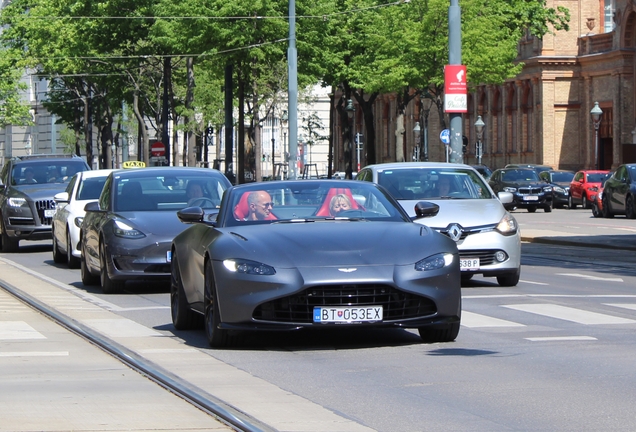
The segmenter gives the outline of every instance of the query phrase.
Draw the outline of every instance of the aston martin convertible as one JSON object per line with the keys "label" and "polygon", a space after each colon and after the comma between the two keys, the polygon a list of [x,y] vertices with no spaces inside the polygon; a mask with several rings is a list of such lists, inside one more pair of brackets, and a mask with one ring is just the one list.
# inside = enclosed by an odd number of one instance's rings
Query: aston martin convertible
{"label": "aston martin convertible", "polygon": [[[231,187],[225,192],[219,209],[205,210],[199,207],[188,207],[177,212],[179,219],[190,226],[174,238],[171,249],[171,314],[176,330],[204,327],[210,347],[225,347],[237,343],[243,331],[318,329],[340,326],[414,328],[425,342],[446,342],[456,340],[460,327],[461,307],[460,268],[458,250],[454,241],[422,224],[416,224],[382,186],[370,183],[341,180],[304,180],[253,183]],[[440,210],[437,204],[422,202],[416,205],[416,219],[433,216]]]}

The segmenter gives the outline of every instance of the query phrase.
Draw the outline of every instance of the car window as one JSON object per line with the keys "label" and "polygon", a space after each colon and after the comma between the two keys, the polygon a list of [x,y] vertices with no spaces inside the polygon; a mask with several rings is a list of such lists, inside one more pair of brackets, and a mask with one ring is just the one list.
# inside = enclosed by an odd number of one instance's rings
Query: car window
{"label": "car window", "polygon": [[603,181],[607,176],[607,174],[605,173],[591,173],[587,175],[587,182],[592,183],[599,183]]}
{"label": "car window", "polygon": [[94,200],[99,198],[106,180],[106,177],[91,177],[83,180],[80,185],[77,195],[77,200]]}
{"label": "car window", "polygon": [[574,174],[573,173],[561,172],[554,172],[556,173],[552,173],[552,181],[554,182],[558,182],[562,183],[569,182],[573,179]]}

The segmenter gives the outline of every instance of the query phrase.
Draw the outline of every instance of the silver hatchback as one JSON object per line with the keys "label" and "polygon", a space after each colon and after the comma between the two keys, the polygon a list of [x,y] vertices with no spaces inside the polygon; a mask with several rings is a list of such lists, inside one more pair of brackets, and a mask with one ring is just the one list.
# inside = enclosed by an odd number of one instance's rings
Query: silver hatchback
{"label": "silver hatchback", "polygon": [[462,280],[469,280],[474,274],[481,274],[486,277],[496,277],[500,286],[516,286],[520,277],[520,262],[521,248],[520,233],[517,221],[503,206],[513,201],[513,194],[506,192],[494,193],[477,170],[468,165],[426,162],[406,162],[370,165],[364,168],[358,174],[355,180],[373,182],[385,187],[388,191],[401,205],[411,217],[415,217],[415,205],[421,201],[428,201],[439,205],[439,213],[435,216],[415,221],[424,224],[446,235],[456,242],[460,253],[462,276]]}

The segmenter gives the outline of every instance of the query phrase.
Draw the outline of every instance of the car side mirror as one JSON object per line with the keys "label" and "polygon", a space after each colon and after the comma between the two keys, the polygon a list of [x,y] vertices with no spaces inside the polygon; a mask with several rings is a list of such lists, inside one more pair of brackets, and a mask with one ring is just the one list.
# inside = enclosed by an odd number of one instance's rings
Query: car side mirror
{"label": "car side mirror", "polygon": [[415,210],[416,218],[432,217],[437,215],[439,211],[439,205],[433,203],[431,202],[421,201],[415,204]]}
{"label": "car side mirror", "polygon": [[53,198],[56,203],[56,204],[69,203],[69,196],[68,192],[61,192],[57,194],[55,194]]}
{"label": "car side mirror", "polygon": [[177,216],[181,222],[190,224],[193,223],[204,223],[212,226],[216,226],[216,221],[218,214],[218,210],[210,212],[206,214],[204,210],[200,207],[187,207],[177,212]]}
{"label": "car side mirror", "polygon": [[93,211],[94,212],[99,211],[101,210],[98,202],[96,201],[92,201],[88,203],[87,203],[84,208],[85,212]]}

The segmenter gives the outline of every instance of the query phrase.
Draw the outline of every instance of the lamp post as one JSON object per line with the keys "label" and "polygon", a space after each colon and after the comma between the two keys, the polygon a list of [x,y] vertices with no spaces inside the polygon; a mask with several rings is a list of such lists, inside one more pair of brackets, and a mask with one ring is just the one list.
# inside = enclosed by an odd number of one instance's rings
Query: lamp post
{"label": "lamp post", "polygon": [[283,165],[283,179],[287,180],[287,165],[289,161],[289,157],[287,149],[287,132],[288,118],[288,114],[287,110],[284,110],[281,117],[281,121],[283,129],[283,154],[281,158]]}
{"label": "lamp post", "polygon": [[345,148],[344,157],[345,155],[345,179],[352,179],[352,143],[354,135],[354,121],[355,107],[353,103],[352,99],[349,99],[345,108],[345,110],[350,121],[350,135],[349,139],[348,144]]}
{"label": "lamp post", "polygon": [[415,138],[414,154],[415,158],[414,156],[415,161],[420,161],[420,134],[421,130],[420,123],[418,122],[417,121],[413,130]]}
{"label": "lamp post", "polygon": [[274,128],[275,118],[273,114],[272,113],[271,128],[271,132],[272,152],[271,160],[272,162],[272,180],[276,180],[275,175],[276,177],[275,168],[275,145]]}
{"label": "lamp post", "polygon": [[599,170],[598,157],[599,135],[599,129],[603,112],[599,106],[597,101],[594,106],[590,113],[591,114],[595,131],[595,148],[594,153],[595,165],[595,169]]}
{"label": "lamp post", "polygon": [[482,163],[481,161],[483,153],[482,141],[483,133],[483,129],[485,124],[479,115],[474,125],[477,135],[476,151],[477,161],[478,165]]}

